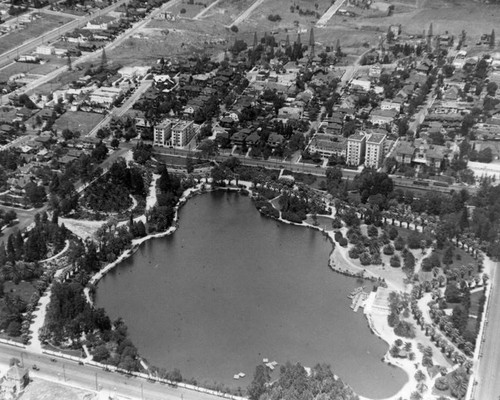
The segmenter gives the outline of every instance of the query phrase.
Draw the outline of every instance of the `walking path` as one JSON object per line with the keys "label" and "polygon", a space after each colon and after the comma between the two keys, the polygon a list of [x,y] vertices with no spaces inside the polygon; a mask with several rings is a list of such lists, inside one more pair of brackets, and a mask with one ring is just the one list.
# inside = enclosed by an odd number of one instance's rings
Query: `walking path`
{"label": "walking path", "polygon": [[338,11],[345,1],[346,0],[336,0],[334,4],[329,8],[317,22],[316,25],[318,27],[324,27],[327,23],[337,11]]}
{"label": "walking path", "polygon": [[213,7],[218,4],[221,0],[216,0],[208,6],[202,10],[194,17],[193,16],[193,20],[198,20],[202,18],[204,14],[208,11]]}
{"label": "walking path", "polygon": [[229,25],[226,27],[236,26],[238,25],[246,19],[247,19],[252,12],[266,0],[256,0],[252,5],[239,16]]}

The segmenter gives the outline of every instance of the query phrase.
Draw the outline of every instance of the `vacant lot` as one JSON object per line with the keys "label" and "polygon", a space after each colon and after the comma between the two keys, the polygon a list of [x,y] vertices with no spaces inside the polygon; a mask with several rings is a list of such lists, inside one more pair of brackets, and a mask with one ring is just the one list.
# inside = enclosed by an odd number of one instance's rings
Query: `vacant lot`
{"label": "vacant lot", "polygon": [[[288,0],[266,0],[241,24],[239,25],[240,29],[257,30],[258,32],[271,31],[283,31],[287,30],[295,33],[299,29],[307,29],[318,21],[316,14],[320,16],[328,9],[330,2],[322,0],[317,1],[311,0],[297,0],[292,3]],[[271,16],[278,16],[282,19],[278,21],[270,21],[268,17]]]}
{"label": "vacant lot", "polygon": [[43,36],[43,34],[52,30],[71,21],[71,18],[49,14],[42,14],[42,18],[35,20],[24,27],[24,28],[16,30],[4,36],[0,37],[0,54],[12,49],[26,41],[33,38]]}
{"label": "vacant lot", "polygon": [[[159,58],[168,56],[171,57],[195,53],[223,51],[228,45],[233,43],[235,35],[222,26],[218,26],[208,21],[202,20],[197,21],[186,19],[174,22],[154,20],[149,23],[146,28],[141,30],[143,38],[131,38],[125,41],[118,47],[107,53],[108,59],[123,65],[136,65],[141,62],[146,63],[155,63]],[[216,39],[222,41],[227,40],[229,36],[229,42],[223,42],[213,45],[207,43]],[[134,59],[130,58],[129,54],[134,54]]]}
{"label": "vacant lot", "polygon": [[[202,10],[211,4],[211,0],[199,1],[195,1],[196,4],[190,4],[185,0],[182,1],[182,2],[175,5],[167,10],[176,16],[178,15],[183,18],[192,18],[198,14]],[[180,11],[184,10],[184,12]]]}
{"label": "vacant lot", "polygon": [[87,134],[103,119],[103,115],[94,113],[78,112],[70,112],[68,111],[62,115],[59,119],[57,119],[54,125],[54,129],[61,130],[68,129],[74,132],[78,131],[83,135]]}
{"label": "vacant lot", "polygon": [[[215,24],[219,24],[225,26],[230,26],[235,19],[249,7],[251,6],[254,1],[252,0],[223,0],[213,7],[203,16],[203,20],[207,20]],[[260,12],[259,8],[254,12]]]}
{"label": "vacant lot", "polygon": [[94,398],[93,392],[74,388],[64,385],[60,385],[56,383],[37,379],[29,384],[20,397],[19,400],[51,400],[55,399],[76,400],[81,400]]}
{"label": "vacant lot", "polygon": [[355,8],[351,9],[356,13],[366,14],[353,18],[336,15],[330,20],[328,25],[337,27],[340,25],[353,28],[370,27],[379,27],[384,33],[391,24],[401,24],[403,31],[412,34],[418,34],[429,27],[431,22],[433,26],[433,33],[438,34],[448,32],[455,35],[459,34],[465,29],[467,36],[477,37],[484,33],[489,33],[497,26],[499,21],[498,6],[471,2],[456,2],[452,4],[439,1],[427,3],[425,8],[414,9],[404,6],[395,6],[395,14],[389,17],[381,14],[377,17],[376,12],[362,12]]}

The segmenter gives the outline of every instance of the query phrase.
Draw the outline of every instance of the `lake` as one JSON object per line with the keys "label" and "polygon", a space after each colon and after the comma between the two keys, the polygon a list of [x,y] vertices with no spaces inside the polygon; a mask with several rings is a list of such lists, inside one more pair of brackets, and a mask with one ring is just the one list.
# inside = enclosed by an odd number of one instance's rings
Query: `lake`
{"label": "lake", "polygon": [[[362,311],[352,312],[347,295],[358,285],[355,279],[334,272],[327,266],[332,244],[318,231],[289,225],[261,216],[248,197],[219,191],[193,197],[180,211],[179,229],[172,235],[146,241],[135,254],[105,276],[97,287],[96,306],[105,308],[112,320],[122,316],[129,329],[130,338],[150,364],[169,369],[179,368],[185,378],[193,377],[200,382],[219,382],[231,387],[246,387],[252,379],[255,367],[264,358],[281,363],[289,361],[312,367],[317,362],[330,364],[334,372],[350,385],[360,395],[381,398],[395,394],[408,379],[402,370],[385,364],[381,360],[388,348],[387,344],[371,333]],[[237,381],[232,376],[243,371],[246,377]]]}

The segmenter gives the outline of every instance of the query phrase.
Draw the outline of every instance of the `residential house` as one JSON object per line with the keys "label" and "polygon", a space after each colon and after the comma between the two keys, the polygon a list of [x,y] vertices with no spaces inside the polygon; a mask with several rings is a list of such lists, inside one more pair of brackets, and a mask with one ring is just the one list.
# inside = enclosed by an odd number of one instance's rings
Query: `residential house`
{"label": "residential house", "polygon": [[386,110],[380,109],[375,109],[370,113],[369,120],[371,122],[375,125],[379,125],[381,126],[387,124],[392,124],[392,123],[398,114],[399,116],[399,111],[395,109],[390,109]]}
{"label": "residential house", "polygon": [[369,91],[371,87],[371,83],[369,80],[365,79],[352,79],[350,83],[352,88],[355,90],[361,90],[367,92]]}
{"label": "residential house", "polygon": [[375,64],[371,66],[370,65],[368,76],[374,78],[378,78],[381,76],[382,72],[382,67],[379,65],[381,64]]}
{"label": "residential house", "polygon": [[267,142],[271,147],[276,147],[280,145],[284,142],[284,137],[281,135],[277,133],[274,132],[270,134],[268,139]]}
{"label": "residential house", "polygon": [[386,99],[381,102],[380,107],[381,110],[396,110],[397,112],[401,112],[401,109],[402,105],[400,100],[394,100]]}
{"label": "residential house", "polygon": [[407,165],[411,165],[415,151],[413,144],[405,140],[400,140],[397,144],[394,152],[396,161],[400,164]]}
{"label": "residential house", "polygon": [[111,17],[107,16],[100,16],[88,22],[86,26],[82,29],[93,30],[107,30],[112,22],[116,20],[115,19]]}
{"label": "residential house", "polygon": [[283,107],[279,109],[278,114],[278,118],[287,119],[301,119],[303,115],[304,111],[304,107]]}

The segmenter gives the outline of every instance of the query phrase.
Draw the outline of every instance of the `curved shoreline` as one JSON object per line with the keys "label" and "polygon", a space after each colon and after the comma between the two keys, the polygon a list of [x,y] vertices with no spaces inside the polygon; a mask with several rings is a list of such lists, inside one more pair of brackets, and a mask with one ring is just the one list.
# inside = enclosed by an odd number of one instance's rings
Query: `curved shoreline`
{"label": "curved shoreline", "polygon": [[[206,188],[207,183],[201,183],[193,188],[189,188],[183,193],[174,209],[174,215],[172,226],[164,232],[160,232],[148,235],[144,237],[132,240],[132,247],[124,251],[116,260],[102,268],[100,271],[93,275],[84,289],[84,293],[87,300],[92,306],[94,305],[92,297],[90,293],[90,287],[96,285],[106,274],[135,253],[143,243],[150,239],[164,237],[172,234],[179,228],[179,210],[186,204],[188,200],[195,196],[217,190],[240,192],[244,190],[248,190],[252,199],[253,195],[250,182],[240,182],[239,187],[221,187],[215,188],[210,185],[210,188]],[[372,277],[366,276],[362,271],[355,273],[347,269],[343,270],[332,262],[332,256],[338,244],[334,241],[333,232],[328,232],[323,228],[306,222],[298,223],[286,220],[281,217],[276,218],[265,214],[258,209],[260,214],[286,224],[313,229],[321,232],[330,242],[332,246],[329,256],[327,266],[333,271],[342,275],[374,281],[378,279],[374,273]],[[365,313],[368,322],[368,326],[371,332],[387,343],[388,348],[382,359],[382,361],[391,366],[400,367],[410,379],[410,372],[389,357],[390,342],[373,326],[370,314]],[[392,400],[403,394],[410,382],[409,378],[408,381],[393,395],[382,400]],[[373,399],[358,395],[361,400],[371,400]],[[327,217],[331,217],[331,215],[321,215]]]}

